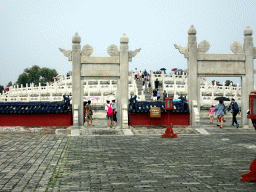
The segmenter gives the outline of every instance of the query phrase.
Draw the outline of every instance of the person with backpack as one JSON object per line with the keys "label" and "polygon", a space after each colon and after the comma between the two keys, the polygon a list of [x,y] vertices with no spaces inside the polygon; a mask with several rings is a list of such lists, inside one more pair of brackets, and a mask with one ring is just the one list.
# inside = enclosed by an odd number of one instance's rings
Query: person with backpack
{"label": "person with backpack", "polygon": [[[113,112],[112,105],[111,105],[109,100],[107,100],[107,105],[106,103],[105,109],[107,113],[106,116],[107,120],[108,128],[113,125]],[[111,120],[111,123],[108,121]]]}
{"label": "person with backpack", "polygon": [[232,125],[233,127],[235,122],[236,124],[237,129],[239,126],[239,124],[237,122],[236,116],[239,112],[240,110],[238,105],[234,98],[233,99],[232,97],[231,102],[229,106],[228,111],[232,110],[231,111],[233,117],[232,122],[231,126]]}

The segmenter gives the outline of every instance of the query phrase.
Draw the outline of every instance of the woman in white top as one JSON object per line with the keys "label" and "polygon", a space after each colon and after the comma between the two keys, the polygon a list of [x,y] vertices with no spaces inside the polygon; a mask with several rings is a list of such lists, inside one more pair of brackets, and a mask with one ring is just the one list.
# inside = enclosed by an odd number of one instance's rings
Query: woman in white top
{"label": "woman in white top", "polygon": [[145,92],[145,85],[146,87],[145,82],[144,80],[142,86],[143,92]]}

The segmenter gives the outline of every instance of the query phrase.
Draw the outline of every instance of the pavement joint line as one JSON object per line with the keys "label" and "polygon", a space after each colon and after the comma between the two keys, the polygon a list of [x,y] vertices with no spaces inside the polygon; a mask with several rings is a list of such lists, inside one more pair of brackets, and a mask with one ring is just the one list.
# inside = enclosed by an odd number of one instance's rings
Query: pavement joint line
{"label": "pavement joint line", "polygon": [[204,129],[202,128],[198,128],[194,130],[198,131],[200,134],[205,135],[209,135],[210,133]]}

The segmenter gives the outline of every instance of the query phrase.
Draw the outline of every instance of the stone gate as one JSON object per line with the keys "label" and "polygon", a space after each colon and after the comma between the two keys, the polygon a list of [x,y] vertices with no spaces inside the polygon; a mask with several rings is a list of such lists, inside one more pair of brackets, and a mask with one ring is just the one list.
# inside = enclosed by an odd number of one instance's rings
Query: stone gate
{"label": "stone gate", "polygon": [[[246,112],[249,107],[249,95],[251,91],[254,91],[254,72],[255,74],[253,59],[256,59],[256,47],[253,47],[252,29],[248,26],[244,31],[244,45],[237,41],[233,42],[230,47],[234,54],[206,54],[210,47],[210,43],[205,40],[199,43],[197,48],[196,30],[192,24],[188,31],[188,42],[187,46],[183,47],[175,44],[175,48],[187,58],[188,80],[188,99],[190,112],[192,115],[189,117],[193,117],[193,110],[192,105],[197,106],[200,114],[200,86],[199,77],[213,77],[217,76],[226,77],[241,77],[241,84],[242,88],[241,95],[242,104],[241,109],[242,124],[244,127],[248,127],[249,121],[248,121]],[[192,119],[189,121],[192,122]]]}
{"label": "stone gate", "polygon": [[117,118],[118,126],[124,128],[128,128],[128,113],[127,109],[129,96],[128,95],[128,78],[129,64],[132,60],[141,49],[137,49],[134,51],[129,51],[129,45],[128,47],[129,40],[125,33],[120,37],[120,51],[117,46],[113,44],[108,47],[107,51],[110,56],[106,57],[94,57],[90,55],[93,53],[93,47],[87,44],[83,46],[82,51],[81,50],[81,44],[80,46],[81,39],[77,32],[72,38],[72,50],[59,49],[67,57],[69,61],[72,61],[72,103],[73,123],[73,127],[71,135],[79,135],[79,128],[83,126],[83,95],[84,91],[83,80],[117,80]]}

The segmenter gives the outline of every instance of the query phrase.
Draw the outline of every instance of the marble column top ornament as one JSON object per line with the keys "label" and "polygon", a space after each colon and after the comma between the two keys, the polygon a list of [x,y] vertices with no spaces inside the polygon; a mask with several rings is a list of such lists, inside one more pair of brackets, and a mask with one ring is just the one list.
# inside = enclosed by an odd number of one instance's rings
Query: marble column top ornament
{"label": "marble column top ornament", "polygon": [[120,54],[120,52],[117,46],[113,44],[112,43],[109,47],[108,45],[107,52],[110,56],[119,56]]}
{"label": "marble column top ornament", "polygon": [[129,51],[129,62],[132,62],[132,57],[135,57],[136,56],[139,51],[140,53],[141,48],[138,49],[134,50],[136,51]]}
{"label": "marble column top ornament", "polygon": [[209,42],[205,40],[204,40],[200,42],[198,46],[198,52],[205,53],[209,50],[210,46]]}
{"label": "marble column top ornament", "polygon": [[75,33],[75,35],[73,35],[72,39],[72,43],[79,44],[81,43],[81,37],[77,34],[79,33]]}
{"label": "marble column top ornament", "polygon": [[242,45],[239,41],[235,41],[231,43],[230,48],[233,53],[238,54],[243,54],[244,52],[244,50]]}
{"label": "marble column top ornament", "polygon": [[186,46],[182,47],[181,45],[174,44],[175,48],[178,49],[181,54],[184,54],[184,57],[187,58],[188,58],[188,47]]}
{"label": "marble column top ornament", "polygon": [[196,35],[196,32],[197,34],[195,27],[194,29],[194,25],[190,25],[192,26],[188,29],[188,35]]}
{"label": "marble column top ornament", "polygon": [[93,51],[93,47],[91,45],[87,44],[83,46],[81,53],[82,56],[85,56],[90,57],[88,56],[92,55]]}
{"label": "marble column top ornament", "polygon": [[253,33],[252,29],[248,26],[247,26],[244,31],[244,36],[251,36]]}
{"label": "marble column top ornament", "polygon": [[72,51],[71,50],[67,50],[67,51],[64,49],[59,48],[60,51],[63,52],[64,56],[68,57],[68,61],[72,61]]}

